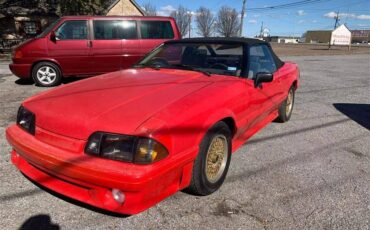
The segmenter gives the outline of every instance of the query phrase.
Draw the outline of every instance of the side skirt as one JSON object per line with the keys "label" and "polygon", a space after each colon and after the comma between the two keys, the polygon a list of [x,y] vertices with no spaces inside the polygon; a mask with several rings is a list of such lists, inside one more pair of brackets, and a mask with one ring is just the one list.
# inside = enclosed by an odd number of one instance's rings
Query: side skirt
{"label": "side skirt", "polygon": [[251,137],[256,133],[274,120],[278,117],[278,111],[276,110],[273,112],[264,119],[249,129],[243,134],[233,139],[232,147],[232,151],[233,153],[238,149]]}

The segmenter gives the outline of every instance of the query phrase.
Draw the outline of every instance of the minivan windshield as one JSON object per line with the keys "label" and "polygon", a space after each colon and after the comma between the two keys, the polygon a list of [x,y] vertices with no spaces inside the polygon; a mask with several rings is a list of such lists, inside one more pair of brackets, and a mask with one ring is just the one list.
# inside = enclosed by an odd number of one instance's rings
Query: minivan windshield
{"label": "minivan windshield", "polygon": [[46,36],[53,28],[61,19],[60,18],[58,19],[53,22],[47,27],[45,29],[43,32],[36,36],[36,38],[41,38]]}
{"label": "minivan windshield", "polygon": [[168,43],[161,46],[149,54],[141,61],[133,67],[141,68],[139,67],[149,67],[158,69],[163,68],[178,69],[182,69],[202,72],[209,74],[215,74],[235,76],[240,76],[243,66],[243,44],[233,43],[234,44],[224,43],[193,43],[186,42],[182,43]]}

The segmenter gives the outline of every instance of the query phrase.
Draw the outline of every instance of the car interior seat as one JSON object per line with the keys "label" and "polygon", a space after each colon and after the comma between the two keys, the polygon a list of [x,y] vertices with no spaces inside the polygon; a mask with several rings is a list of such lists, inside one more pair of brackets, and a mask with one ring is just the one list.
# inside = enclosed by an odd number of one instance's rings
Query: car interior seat
{"label": "car interior seat", "polygon": [[186,65],[200,67],[204,67],[206,61],[207,55],[207,53],[200,50],[193,48],[189,47],[185,49],[184,52],[182,56],[181,64]]}

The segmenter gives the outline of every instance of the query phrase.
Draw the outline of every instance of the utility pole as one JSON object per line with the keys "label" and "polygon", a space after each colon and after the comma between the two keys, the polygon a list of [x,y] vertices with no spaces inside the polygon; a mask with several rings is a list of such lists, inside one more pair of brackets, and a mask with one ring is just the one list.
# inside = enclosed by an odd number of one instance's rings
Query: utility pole
{"label": "utility pole", "polygon": [[190,11],[186,12],[188,13],[189,19],[188,18],[189,22],[189,38],[191,38],[191,31],[192,27],[191,29],[192,17],[192,12]]}
{"label": "utility pole", "polygon": [[242,37],[243,33],[243,29],[244,17],[246,9],[246,2],[248,1],[244,0],[243,1],[243,2],[241,14],[241,21],[239,33],[239,36]]}
{"label": "utility pole", "polygon": [[340,19],[339,18],[339,11],[337,11],[335,18],[334,18],[335,20],[334,31],[337,27]]}
{"label": "utility pole", "polygon": [[[336,15],[334,19],[335,19],[334,30],[337,28],[340,18],[339,17],[339,11],[337,11]],[[329,41],[329,50],[331,47],[331,41]]]}
{"label": "utility pole", "polygon": [[260,36],[259,34],[260,38],[263,38],[263,23],[264,25],[263,20],[261,25],[260,32]]}

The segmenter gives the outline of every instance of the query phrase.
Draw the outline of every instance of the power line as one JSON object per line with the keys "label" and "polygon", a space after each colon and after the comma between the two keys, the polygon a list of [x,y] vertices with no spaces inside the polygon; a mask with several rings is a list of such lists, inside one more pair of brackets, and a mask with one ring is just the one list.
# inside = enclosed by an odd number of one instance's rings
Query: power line
{"label": "power line", "polygon": [[[357,6],[361,4],[362,3],[366,2],[370,4],[370,0],[359,0],[361,1],[352,2],[348,4],[340,5],[334,7],[337,8],[344,8]],[[332,8],[328,8],[324,9],[326,8],[315,9],[311,8],[312,9],[305,9],[305,11],[325,11],[332,10]],[[350,10],[353,12],[367,12],[370,10],[366,9],[358,9],[354,10]]]}
{"label": "power line", "polygon": [[247,11],[255,11],[272,10],[283,9],[300,6],[316,3],[318,3],[328,1],[332,1],[330,0],[303,0],[295,2],[283,4],[272,6],[261,7],[251,8],[247,9]]}

